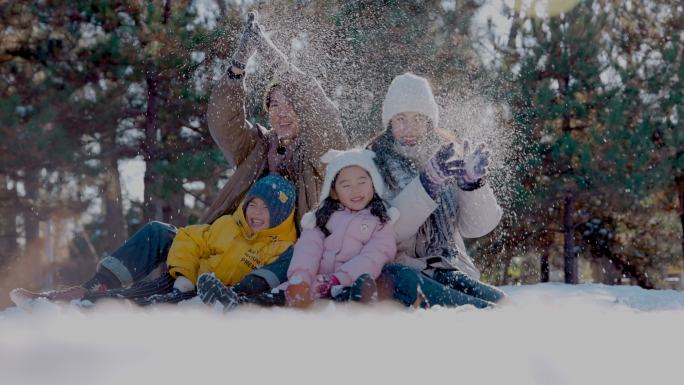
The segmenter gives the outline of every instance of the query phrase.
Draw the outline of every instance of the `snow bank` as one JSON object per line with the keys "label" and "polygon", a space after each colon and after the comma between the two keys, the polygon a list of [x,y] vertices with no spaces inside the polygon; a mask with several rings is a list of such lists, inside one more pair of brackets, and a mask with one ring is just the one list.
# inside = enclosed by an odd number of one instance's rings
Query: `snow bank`
{"label": "snow bank", "polygon": [[142,310],[120,302],[89,309],[41,303],[30,314],[13,307],[0,312],[0,384],[201,384],[205,383],[336,384],[444,384],[448,383],[481,384],[597,384],[682,383],[680,363],[684,337],[684,293],[671,291],[647,291],[634,287],[545,284],[503,288],[511,297],[509,303],[496,309],[479,310],[469,307],[453,309],[409,310],[386,303],[371,307],[324,303],[309,311],[249,307],[225,314],[194,302]]}

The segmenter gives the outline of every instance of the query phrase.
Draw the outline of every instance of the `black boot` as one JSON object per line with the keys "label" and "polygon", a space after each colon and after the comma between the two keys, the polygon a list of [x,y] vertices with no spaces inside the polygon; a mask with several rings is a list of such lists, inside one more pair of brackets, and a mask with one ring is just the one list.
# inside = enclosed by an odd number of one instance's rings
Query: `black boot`
{"label": "black boot", "polygon": [[281,307],[286,305],[286,299],[285,292],[280,290],[273,292],[267,292],[246,296],[242,296],[238,299],[240,303],[250,303],[255,304],[266,307],[278,306]]}
{"label": "black boot", "polygon": [[350,300],[356,302],[365,303],[376,302],[378,298],[377,290],[377,286],[375,280],[368,274],[363,274],[357,278],[351,288],[350,293]]}
{"label": "black boot", "polygon": [[212,305],[218,301],[220,303],[224,306],[224,311],[228,311],[234,309],[239,303],[239,296],[229,287],[225,285],[212,273],[205,273],[200,275],[197,281],[197,294],[205,304]]}
{"label": "black boot", "polygon": [[375,280],[368,274],[363,274],[354,281],[351,287],[345,287],[331,299],[335,301],[340,302],[355,301],[353,302],[365,303],[376,302],[378,298],[377,286]]}

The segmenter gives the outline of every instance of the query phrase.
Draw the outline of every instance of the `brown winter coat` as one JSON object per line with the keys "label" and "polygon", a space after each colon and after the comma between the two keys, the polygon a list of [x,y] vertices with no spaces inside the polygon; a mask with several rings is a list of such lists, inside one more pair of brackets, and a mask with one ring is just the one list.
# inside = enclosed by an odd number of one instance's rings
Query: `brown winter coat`
{"label": "brown winter coat", "polygon": [[[209,129],[213,138],[220,148],[228,162],[236,168],[234,173],[200,220],[200,223],[211,223],[224,214],[233,212],[238,206],[246,192],[268,167],[269,143],[274,143],[275,133],[259,125],[254,126],[245,119],[245,94],[244,81],[224,77],[212,90],[207,113]],[[297,223],[305,213],[312,210],[318,203],[319,192],[325,175],[325,167],[320,160],[321,156],[330,149],[348,149],[348,141],[342,127],[339,111],[327,97],[317,81],[294,68],[280,76],[280,85],[294,107],[299,119],[300,132],[294,144],[294,183],[297,189]]]}

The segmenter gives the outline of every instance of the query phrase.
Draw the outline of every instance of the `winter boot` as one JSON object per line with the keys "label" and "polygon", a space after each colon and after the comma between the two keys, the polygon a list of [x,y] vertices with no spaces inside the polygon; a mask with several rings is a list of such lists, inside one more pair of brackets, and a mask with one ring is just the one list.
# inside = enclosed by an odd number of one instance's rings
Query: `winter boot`
{"label": "winter boot", "polygon": [[195,291],[183,292],[177,289],[174,289],[169,292],[162,294],[155,294],[147,297],[133,298],[132,297],[132,301],[141,306],[144,306],[158,304],[175,304],[187,300],[191,299],[197,295]]}
{"label": "winter boot", "polygon": [[374,279],[368,274],[363,274],[357,278],[351,287],[345,287],[340,290],[335,291],[332,297],[332,300],[338,302],[345,302],[352,301],[362,303],[378,302],[378,288]]}
{"label": "winter boot", "polygon": [[238,299],[240,303],[249,303],[267,307],[279,306],[280,307],[285,306],[287,303],[285,292],[286,291],[278,290],[277,291],[267,292],[246,296],[242,296]]}
{"label": "winter boot", "polygon": [[61,289],[42,292],[34,292],[21,288],[14,289],[10,293],[10,298],[17,306],[21,308],[33,300],[43,298],[49,301],[60,302],[70,302],[73,300],[80,300],[88,292],[83,286],[74,286]]}
{"label": "winter boot", "polygon": [[135,301],[137,299],[149,298],[154,296],[167,294],[173,290],[174,278],[168,273],[161,274],[161,276],[149,281],[140,281],[129,287],[121,287],[104,291],[89,291],[84,297],[84,299],[94,302],[102,298],[108,298],[131,299]]}
{"label": "winter boot", "polygon": [[375,280],[368,274],[363,274],[357,278],[353,284],[350,290],[349,299],[356,302],[365,303],[376,302],[378,298],[377,286]]}
{"label": "winter boot", "polygon": [[229,311],[236,307],[239,303],[239,296],[231,288],[226,286],[212,273],[204,273],[197,279],[197,294],[205,304],[212,305],[218,301],[224,307],[224,311]]}
{"label": "winter boot", "polygon": [[304,308],[309,306],[313,303],[313,299],[311,293],[311,288],[309,284],[305,282],[298,282],[294,283],[290,283],[285,292],[286,300],[288,305],[294,307]]}

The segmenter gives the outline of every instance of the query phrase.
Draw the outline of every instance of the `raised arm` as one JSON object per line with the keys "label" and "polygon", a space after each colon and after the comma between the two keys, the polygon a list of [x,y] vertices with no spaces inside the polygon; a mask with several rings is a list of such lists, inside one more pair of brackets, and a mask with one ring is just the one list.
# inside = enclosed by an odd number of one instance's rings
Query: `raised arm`
{"label": "raised arm", "polygon": [[212,90],[207,113],[208,126],[212,137],[221,150],[225,158],[232,166],[236,166],[244,161],[255,145],[257,133],[255,127],[245,120],[245,102],[244,87],[242,79],[232,79],[226,74]]}
{"label": "raised arm", "polygon": [[243,79],[245,66],[249,58],[256,50],[260,35],[255,13],[249,12],[240,40],[231,60],[230,67],[226,73],[214,87],[210,97],[207,113],[208,126],[213,139],[219,146],[226,160],[234,166],[242,163],[255,145],[257,133],[256,128],[246,121],[245,110],[245,92]]}
{"label": "raised arm", "polygon": [[261,39],[257,49],[267,67],[271,68],[275,76],[286,89],[303,124],[302,138],[306,145],[306,159],[315,163],[314,168],[323,175],[325,170],[319,158],[330,149],[344,150],[349,147],[348,138],[342,126],[339,110],[327,96],[320,84],[313,76],[305,73],[288,61],[287,57],[280,51],[260,29]]}

